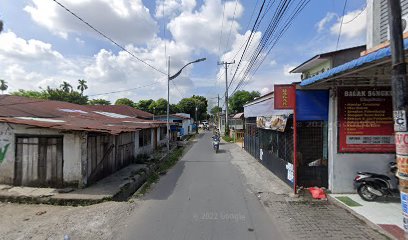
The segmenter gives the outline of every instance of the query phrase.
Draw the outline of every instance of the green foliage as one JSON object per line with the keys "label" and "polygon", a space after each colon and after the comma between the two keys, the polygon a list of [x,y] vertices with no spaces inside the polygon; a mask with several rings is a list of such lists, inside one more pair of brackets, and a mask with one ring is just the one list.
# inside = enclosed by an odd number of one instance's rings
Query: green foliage
{"label": "green foliage", "polygon": [[107,100],[103,99],[91,99],[93,100],[89,100],[88,103],[90,105],[111,105],[111,102]]}
{"label": "green foliage", "polygon": [[208,103],[206,98],[202,96],[198,96],[194,95],[193,96],[189,98],[182,98],[178,104],[178,110],[183,113],[187,113],[195,119],[196,108],[197,106],[197,116],[198,120],[202,120],[207,119],[207,111]]}
{"label": "green foliage", "polygon": [[150,112],[149,107],[154,101],[153,99],[149,99],[147,100],[141,100],[137,103],[135,105],[136,108],[140,110],[152,113],[154,112]]}
{"label": "green foliage", "polygon": [[82,79],[83,80],[79,79],[78,82],[78,84],[77,89],[80,90],[81,94],[82,95],[83,95],[83,91],[89,88],[88,87],[87,84],[86,86],[87,81]]}
{"label": "green foliage", "polygon": [[60,86],[61,90],[62,90],[67,93],[73,90],[72,86],[68,83],[69,82],[64,81],[63,82]]}
{"label": "green foliage", "polygon": [[11,93],[11,95],[21,96],[26,97],[39,99],[43,99],[61,101],[73,103],[82,105],[86,105],[88,102],[88,97],[86,96],[82,96],[80,92],[74,91],[68,91],[68,92],[61,87],[61,89],[54,89],[49,87],[48,86],[46,90],[41,90],[37,91],[33,90],[23,90],[21,89],[16,92]]}
{"label": "green foliage", "polygon": [[180,112],[177,104],[170,104],[169,111],[170,109],[170,114],[179,113]]}
{"label": "green foliage", "polygon": [[256,91],[249,92],[244,90],[240,90],[242,91],[237,91],[234,95],[229,98],[229,108],[231,113],[236,113],[243,112],[244,110],[243,106],[247,103],[251,101],[255,98],[260,96],[260,93]]}
{"label": "green foliage", "polygon": [[222,108],[217,106],[214,106],[210,111],[210,112],[212,115],[217,116],[219,112],[220,114],[222,112]]}
{"label": "green foliage", "polygon": [[233,142],[233,138],[232,138],[228,136],[222,136],[223,140],[227,142]]}
{"label": "green foliage", "polygon": [[65,90],[61,89],[53,89],[49,87],[48,87],[46,91],[48,95],[47,99],[68,102],[82,105],[86,105],[88,102],[88,97],[84,96],[80,93],[76,91],[66,92]]}
{"label": "green foliage", "polygon": [[0,79],[0,89],[3,95],[3,92],[7,90],[8,88],[7,82],[4,80]]}
{"label": "green foliage", "polygon": [[131,100],[127,98],[120,98],[115,101],[115,105],[125,105],[133,107],[135,106],[135,103]]}
{"label": "green foliage", "polygon": [[149,107],[149,111],[150,113],[154,113],[156,115],[163,115],[167,113],[167,100],[161,98],[151,103],[151,105]]}

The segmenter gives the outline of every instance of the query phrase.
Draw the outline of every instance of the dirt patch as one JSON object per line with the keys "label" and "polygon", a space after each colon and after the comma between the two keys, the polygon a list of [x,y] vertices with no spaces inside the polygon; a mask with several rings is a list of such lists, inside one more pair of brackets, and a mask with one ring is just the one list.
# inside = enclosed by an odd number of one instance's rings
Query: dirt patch
{"label": "dirt patch", "polygon": [[121,218],[126,217],[137,205],[137,203],[123,202],[106,202],[95,205],[82,207],[62,206],[55,206],[39,204],[28,204],[0,203],[0,210],[2,217],[0,220],[0,239],[63,239],[66,234],[72,239],[113,239],[112,234],[114,230],[113,224],[121,220]]}

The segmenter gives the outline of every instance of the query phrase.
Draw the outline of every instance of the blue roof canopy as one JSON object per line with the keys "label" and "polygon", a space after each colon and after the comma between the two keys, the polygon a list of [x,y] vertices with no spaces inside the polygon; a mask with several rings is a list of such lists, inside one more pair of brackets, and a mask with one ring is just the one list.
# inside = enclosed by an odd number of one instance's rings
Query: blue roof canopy
{"label": "blue roof canopy", "polygon": [[[331,69],[327,71],[313,77],[303,80],[300,84],[300,86],[308,86],[321,81],[350,70],[356,69],[364,65],[380,60],[384,59],[391,56],[391,51],[390,47],[387,47],[368,54],[366,55],[346,63]],[[408,48],[408,39],[404,39],[404,49],[407,50]]]}

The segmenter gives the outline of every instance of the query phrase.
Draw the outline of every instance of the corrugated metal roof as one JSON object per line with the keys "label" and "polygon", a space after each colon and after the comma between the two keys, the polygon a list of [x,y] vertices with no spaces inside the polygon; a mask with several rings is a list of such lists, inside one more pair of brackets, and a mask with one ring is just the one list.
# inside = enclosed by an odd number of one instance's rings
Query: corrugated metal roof
{"label": "corrugated metal roof", "polygon": [[[325,72],[310,78],[303,80],[300,84],[300,86],[308,86],[315,83],[346,72],[363,66],[386,58],[391,56],[391,51],[390,46],[376,51],[356,59],[331,69]],[[408,51],[408,39],[404,39],[404,49]]]}
{"label": "corrugated metal roof", "polygon": [[124,115],[131,116],[129,117],[145,118],[147,119],[152,118],[153,114],[140,110],[130,106],[124,105],[89,105],[88,107],[94,110],[98,111],[109,112]]}
{"label": "corrugated metal roof", "polygon": [[64,130],[71,130],[97,132],[105,132],[115,134],[123,132],[137,131],[141,129],[152,128],[164,125],[166,122],[149,120],[132,117],[127,117],[119,118],[94,112],[94,110],[88,106],[79,105],[70,103],[57,101],[39,100],[18,96],[0,95],[0,122],[6,122],[48,128]]}
{"label": "corrugated metal roof", "polygon": [[244,113],[245,112],[240,112],[242,113],[238,113],[233,116],[234,119],[238,119],[242,117],[243,117]]}

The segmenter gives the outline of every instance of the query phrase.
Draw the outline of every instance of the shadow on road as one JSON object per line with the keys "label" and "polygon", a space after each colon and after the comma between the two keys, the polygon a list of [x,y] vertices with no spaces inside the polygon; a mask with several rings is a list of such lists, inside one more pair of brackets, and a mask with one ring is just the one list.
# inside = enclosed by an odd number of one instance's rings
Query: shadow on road
{"label": "shadow on road", "polygon": [[177,182],[183,171],[185,167],[185,163],[183,161],[179,161],[172,169],[168,171],[166,175],[162,176],[159,181],[155,186],[152,186],[152,191],[146,194],[143,198],[143,199],[148,200],[152,199],[159,200],[163,200],[168,199],[168,198],[173,192]]}

